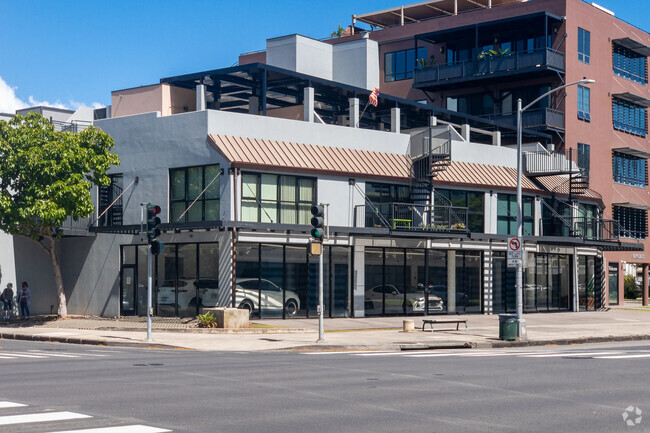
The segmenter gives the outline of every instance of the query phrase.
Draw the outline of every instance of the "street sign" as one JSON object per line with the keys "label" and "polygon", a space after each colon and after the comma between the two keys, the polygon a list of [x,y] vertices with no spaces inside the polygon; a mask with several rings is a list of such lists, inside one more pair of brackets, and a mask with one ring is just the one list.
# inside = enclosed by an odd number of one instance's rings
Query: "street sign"
{"label": "street sign", "polygon": [[522,243],[520,238],[508,238],[507,264],[508,267],[515,267],[523,265],[523,254]]}

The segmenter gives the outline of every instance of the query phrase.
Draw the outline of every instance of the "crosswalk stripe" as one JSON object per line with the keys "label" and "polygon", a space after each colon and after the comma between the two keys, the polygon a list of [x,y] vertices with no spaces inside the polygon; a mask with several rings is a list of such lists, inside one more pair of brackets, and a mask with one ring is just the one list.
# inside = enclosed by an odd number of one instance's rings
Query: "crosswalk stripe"
{"label": "crosswalk stripe", "polygon": [[59,412],[50,412],[16,415],[0,416],[0,425],[10,425],[26,423],[30,423],[45,422],[89,418],[93,418],[91,416],[72,412],[64,411]]}
{"label": "crosswalk stripe", "polygon": [[0,408],[9,408],[24,407],[28,406],[25,404],[17,403],[13,402],[5,401],[0,401]]}
{"label": "crosswalk stripe", "polygon": [[40,355],[29,354],[19,353],[12,353],[0,352],[3,354],[1,356],[17,357],[22,358],[46,358],[46,356]]}
{"label": "crosswalk stripe", "polygon": [[115,433],[154,433],[171,432],[171,430],[163,429],[149,426],[141,425],[129,425],[127,426],[121,426],[101,428],[88,429],[78,430],[71,430],[52,432],[53,433],[108,433],[106,432]]}
{"label": "crosswalk stripe", "polygon": [[66,354],[56,353],[52,353],[44,352],[36,350],[30,350],[30,353],[38,355],[42,355],[48,357],[53,357],[74,358],[78,358],[81,356],[79,355]]}

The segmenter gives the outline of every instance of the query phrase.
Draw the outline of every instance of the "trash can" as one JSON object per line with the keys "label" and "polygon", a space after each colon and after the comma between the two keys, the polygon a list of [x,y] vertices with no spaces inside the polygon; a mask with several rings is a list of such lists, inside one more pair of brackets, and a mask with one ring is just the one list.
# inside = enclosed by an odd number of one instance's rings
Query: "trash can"
{"label": "trash can", "polygon": [[512,341],[517,340],[518,336],[518,331],[517,314],[499,314],[499,340],[505,340]]}

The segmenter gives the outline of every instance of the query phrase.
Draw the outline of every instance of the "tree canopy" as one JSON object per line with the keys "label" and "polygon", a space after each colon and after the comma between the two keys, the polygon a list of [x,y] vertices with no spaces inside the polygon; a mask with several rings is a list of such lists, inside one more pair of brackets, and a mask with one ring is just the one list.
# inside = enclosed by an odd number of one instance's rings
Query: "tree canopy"
{"label": "tree canopy", "polygon": [[111,182],[106,172],[114,165],[119,165],[118,155],[110,152],[114,147],[114,140],[106,133],[92,126],[78,133],[56,131],[53,125],[39,114],[31,113],[25,116],[17,115],[9,121],[0,121],[0,229],[12,235],[24,235],[34,240],[51,256],[59,297],[59,315],[65,315],[65,300],[60,272],[54,251],[55,240],[60,234],[57,230],[69,216],[76,220],[90,216],[94,209],[90,192],[93,185],[107,186]]}

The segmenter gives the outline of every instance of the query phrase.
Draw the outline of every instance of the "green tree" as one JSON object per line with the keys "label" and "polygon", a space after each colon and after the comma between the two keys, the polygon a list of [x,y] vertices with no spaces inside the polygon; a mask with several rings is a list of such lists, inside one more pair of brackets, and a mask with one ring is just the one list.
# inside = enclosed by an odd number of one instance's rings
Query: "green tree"
{"label": "green tree", "polygon": [[331,33],[330,37],[334,38],[335,37],[341,37],[345,33],[345,29],[339,24],[337,29]]}
{"label": "green tree", "polygon": [[120,164],[118,156],[110,152],[114,147],[114,140],[106,133],[93,127],[78,133],[55,131],[54,127],[39,114],[31,113],[26,116],[17,115],[9,121],[0,121],[0,229],[13,236],[24,236],[38,244],[51,260],[58,297],[58,315],[67,316],[67,306],[62,277],[55,246],[62,233],[59,229],[69,215],[75,220],[91,216],[94,209],[90,192],[92,185],[107,185],[111,182],[106,173],[111,166]]}

